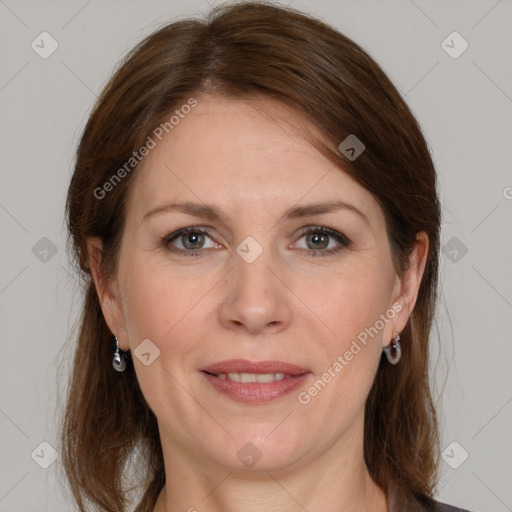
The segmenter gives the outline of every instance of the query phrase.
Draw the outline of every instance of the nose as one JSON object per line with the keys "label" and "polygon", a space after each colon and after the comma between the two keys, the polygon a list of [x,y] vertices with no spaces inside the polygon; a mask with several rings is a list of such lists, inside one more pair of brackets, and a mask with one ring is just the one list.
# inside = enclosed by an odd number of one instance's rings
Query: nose
{"label": "nose", "polygon": [[276,261],[272,261],[271,250],[265,250],[253,263],[248,263],[236,253],[233,254],[234,268],[228,274],[224,283],[224,292],[220,312],[220,319],[223,326],[228,329],[251,334],[277,333],[285,329],[289,326],[292,314],[290,301],[292,293],[286,286],[282,268],[280,268]]}

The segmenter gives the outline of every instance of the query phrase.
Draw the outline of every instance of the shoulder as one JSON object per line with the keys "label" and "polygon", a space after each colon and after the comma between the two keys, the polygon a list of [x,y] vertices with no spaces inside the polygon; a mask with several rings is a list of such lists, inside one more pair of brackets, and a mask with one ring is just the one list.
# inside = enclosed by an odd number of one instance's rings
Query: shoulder
{"label": "shoulder", "polygon": [[435,502],[435,512],[472,512],[465,509],[459,508],[454,506],[436,501]]}
{"label": "shoulder", "polygon": [[436,500],[431,497],[427,498],[414,496],[403,492],[397,485],[392,482],[388,486],[389,506],[389,510],[393,512],[474,512],[445,503]]}

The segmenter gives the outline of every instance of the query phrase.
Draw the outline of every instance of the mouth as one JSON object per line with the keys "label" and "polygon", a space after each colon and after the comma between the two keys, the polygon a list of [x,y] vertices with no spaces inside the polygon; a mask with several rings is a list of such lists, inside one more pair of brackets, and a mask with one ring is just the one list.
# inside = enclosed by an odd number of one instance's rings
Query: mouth
{"label": "mouth", "polygon": [[252,362],[245,360],[231,360],[220,362],[201,369],[202,373],[211,386],[218,392],[233,400],[248,404],[263,404],[277,399],[290,393],[302,385],[307,377],[312,373],[308,370],[293,364],[277,361]]}

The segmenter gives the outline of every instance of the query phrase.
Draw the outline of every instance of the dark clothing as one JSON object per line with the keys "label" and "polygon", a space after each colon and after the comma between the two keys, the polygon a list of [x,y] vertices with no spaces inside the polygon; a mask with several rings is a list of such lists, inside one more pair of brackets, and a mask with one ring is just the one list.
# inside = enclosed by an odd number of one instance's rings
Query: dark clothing
{"label": "dark clothing", "polygon": [[419,503],[417,500],[410,496],[405,497],[401,496],[399,497],[397,493],[397,487],[391,483],[388,486],[387,498],[388,496],[388,511],[391,512],[471,512],[466,509],[459,508],[451,505],[434,500],[431,504],[427,505]]}
{"label": "dark clothing", "polygon": [[436,502],[437,508],[437,512],[471,512],[466,509],[459,508],[446,504],[438,502]]}

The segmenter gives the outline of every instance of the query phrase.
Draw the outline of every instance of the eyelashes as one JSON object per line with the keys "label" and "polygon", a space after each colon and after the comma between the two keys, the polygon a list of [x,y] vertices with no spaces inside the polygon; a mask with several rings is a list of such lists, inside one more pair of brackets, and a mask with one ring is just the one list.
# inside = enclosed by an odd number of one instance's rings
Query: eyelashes
{"label": "eyelashes", "polygon": [[[329,249],[322,249],[318,250],[304,249],[305,253],[309,256],[316,257],[323,257],[336,254],[344,248],[350,247],[351,241],[343,234],[330,228],[324,227],[310,227],[302,232],[298,240],[306,237],[306,239],[310,238],[314,245],[320,248],[325,238],[332,239],[338,243],[338,245]],[[320,244],[316,243],[320,240]],[[330,245],[330,240],[329,241],[328,245]]]}
{"label": "eyelashes", "polygon": [[[212,238],[209,230],[201,227],[193,226],[180,229],[168,235],[162,239],[163,246],[172,253],[189,257],[204,256],[207,251],[213,249],[221,248],[222,246],[216,243]],[[308,256],[315,257],[324,257],[334,255],[346,248],[350,247],[352,242],[343,234],[336,230],[323,226],[315,226],[304,229],[299,236],[298,241],[304,238],[311,242],[313,247],[320,247],[320,249],[298,249]],[[207,237],[212,242],[209,247],[203,247]],[[329,247],[332,241],[338,242],[335,247]],[[181,243],[181,248],[174,245],[175,241]],[[324,247],[327,240],[327,247]]]}
{"label": "eyelashes", "polygon": [[197,240],[201,241],[206,237],[211,238],[209,231],[203,228],[195,227],[186,227],[188,228],[183,228],[165,237],[163,241],[166,248],[171,252],[180,254],[187,253],[186,256],[192,256],[203,255],[204,248],[190,250],[177,248],[171,244],[176,240],[180,241],[184,248],[183,241],[189,238],[188,243],[190,242],[190,238],[194,235],[195,241],[191,245],[197,244]]}

